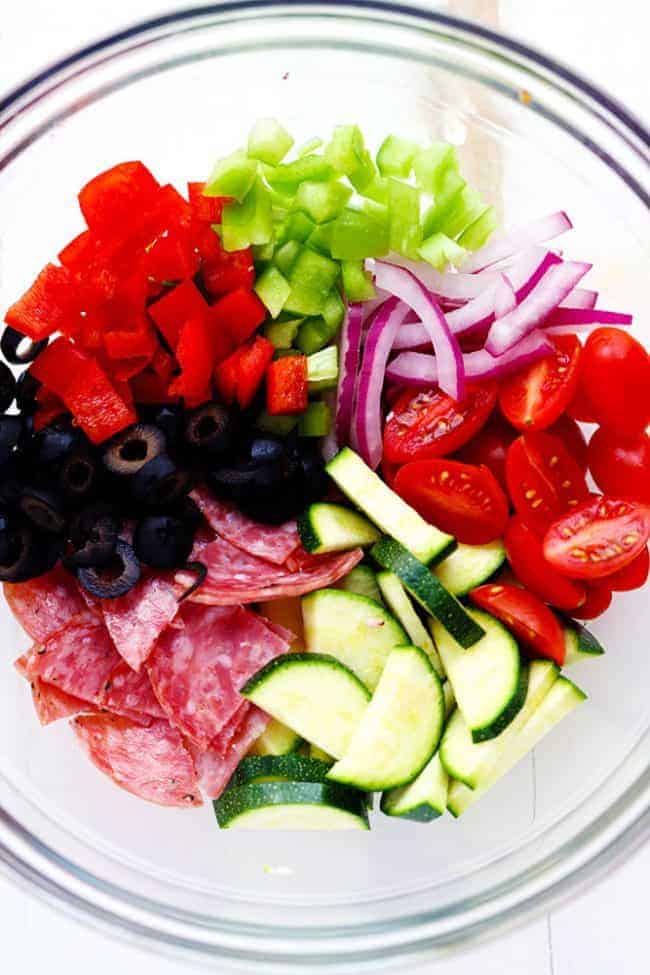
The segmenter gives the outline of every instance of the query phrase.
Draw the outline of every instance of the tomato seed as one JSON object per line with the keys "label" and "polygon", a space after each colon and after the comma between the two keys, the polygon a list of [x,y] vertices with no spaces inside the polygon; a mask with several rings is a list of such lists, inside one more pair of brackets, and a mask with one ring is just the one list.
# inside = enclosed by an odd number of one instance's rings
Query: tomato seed
{"label": "tomato seed", "polygon": [[536,492],[532,489],[530,489],[525,492],[525,499],[530,500],[535,497]]}
{"label": "tomato seed", "polygon": [[582,561],[586,561],[588,557],[586,552],[579,548],[575,548],[571,550],[571,556]]}
{"label": "tomato seed", "polygon": [[630,533],[623,538],[623,544],[627,547],[631,546],[638,540],[639,536],[637,533]]}
{"label": "tomato seed", "polygon": [[549,462],[549,466],[553,467],[557,465],[559,458],[555,455],[550,458]]}

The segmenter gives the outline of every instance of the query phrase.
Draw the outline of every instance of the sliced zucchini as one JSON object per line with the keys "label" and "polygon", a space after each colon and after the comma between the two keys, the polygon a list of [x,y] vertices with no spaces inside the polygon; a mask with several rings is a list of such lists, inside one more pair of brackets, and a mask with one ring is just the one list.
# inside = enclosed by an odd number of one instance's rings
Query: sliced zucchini
{"label": "sliced zucchini", "polygon": [[572,620],[566,622],[564,630],[566,652],[564,666],[569,666],[580,661],[592,659],[605,653],[604,648],[593,634],[583,625]]}
{"label": "sliced zucchini", "polygon": [[213,803],[218,825],[225,829],[268,830],[369,830],[369,825],[363,797],[359,793],[328,782],[253,782],[227,791]]}
{"label": "sliced zucchini", "polygon": [[464,596],[472,589],[488,581],[501,567],[505,560],[505,549],[501,539],[482,545],[469,545],[461,543],[434,568],[435,574],[448,591],[457,596]]}
{"label": "sliced zucchini", "polygon": [[275,719],[271,719],[266,728],[255,742],[249,752],[250,755],[261,756],[282,756],[296,752],[302,743],[302,738],[290,728]]}
{"label": "sliced zucchini", "polygon": [[470,647],[484,636],[483,629],[454,596],[450,594],[428,568],[397,541],[384,537],[371,548],[371,554],[375,560],[387,570],[397,575],[403,585],[428,613],[435,617],[462,647]]}
{"label": "sliced zucchini", "polygon": [[383,793],[380,806],[382,813],[391,816],[405,818],[419,822],[429,822],[439,817],[444,813],[447,803],[449,778],[440,760],[440,754],[437,752],[412,783],[401,788],[393,789]]}
{"label": "sliced zucchini", "polygon": [[496,737],[508,726],[522,707],[526,695],[528,670],[522,666],[517,643],[505,627],[490,615],[474,608],[466,610],[482,629],[483,637],[469,649],[464,649],[438,620],[432,620],[432,633],[448,677],[452,685],[457,704],[471,732],[473,741],[480,742]]}
{"label": "sliced zucchini", "polygon": [[236,788],[251,782],[285,781],[306,782],[324,782],[332,762],[328,763],[295,754],[279,756],[270,755],[245,757],[239,764],[228,784],[228,788]]}
{"label": "sliced zucchini", "polygon": [[291,649],[295,651],[304,650],[304,636],[301,603],[300,597],[283,597],[278,599],[261,603],[259,607],[263,616],[293,633],[295,638],[291,645]]}
{"label": "sliced zucchini", "polygon": [[368,791],[390,789],[413,781],[432,757],[438,745],[444,722],[444,699],[440,681],[424,651],[411,645],[394,648],[389,656],[374,695],[355,731],[343,756],[327,774],[330,779]]}
{"label": "sliced zucchini", "polygon": [[517,736],[513,738],[486,779],[479,788],[472,790],[462,783],[454,781],[450,783],[448,802],[448,809],[457,818],[487,792],[489,788],[502,778],[552,730],[557,724],[587,697],[575,684],[563,676],[559,676]]}
{"label": "sliced zucchini", "polygon": [[309,757],[326,763],[329,765],[333,764],[334,760],[330,755],[321,749],[314,745],[309,745]]}
{"label": "sliced zucchini", "polygon": [[507,729],[497,737],[487,741],[474,742],[468,726],[459,709],[454,712],[444,731],[440,747],[440,755],[442,763],[449,775],[473,789],[477,788],[486,780],[504,752],[532,715],[559,676],[559,668],[549,660],[535,660],[528,665],[528,688],[524,704]]}
{"label": "sliced zucchini", "polygon": [[305,596],[302,601],[306,646],[308,651],[327,654],[333,656],[356,674],[369,690],[375,690],[388,656],[394,647],[408,642],[407,634],[394,617],[382,606],[366,597],[338,589],[323,589]]}
{"label": "sliced zucchini", "polygon": [[312,653],[292,653],[274,659],[250,679],[241,690],[241,694],[278,720],[292,728],[297,734],[337,758],[344,754],[370,700],[370,692],[355,674],[333,657]]}
{"label": "sliced zucchini", "polygon": [[445,719],[448,719],[451,713],[456,706],[456,703],[452,685],[449,680],[445,680],[442,686],[443,688],[443,692],[445,712]]}
{"label": "sliced zucchini", "polygon": [[455,544],[453,537],[440,531],[423,520],[420,515],[387,486],[381,479],[354,451],[346,447],[328,463],[326,470],[344,494],[376,524],[382,531],[396,539],[409,551],[426,564],[444,557]]}
{"label": "sliced zucchini", "polygon": [[442,677],[444,674],[441,661],[431,638],[420,618],[415,610],[407,593],[399,579],[394,573],[385,571],[377,574],[377,582],[388,607],[404,627],[412,644],[419,647],[425,651],[438,675]]}
{"label": "sliced zucchini", "polygon": [[376,580],[376,574],[370,566],[364,564],[360,564],[354,568],[338,582],[336,588],[355,593],[373,599],[380,604],[383,605],[382,595]]}
{"label": "sliced zucchini", "polygon": [[306,550],[314,554],[321,554],[351,549],[371,545],[379,539],[379,532],[365,517],[338,504],[319,502],[310,505],[298,521],[298,529],[302,543]]}

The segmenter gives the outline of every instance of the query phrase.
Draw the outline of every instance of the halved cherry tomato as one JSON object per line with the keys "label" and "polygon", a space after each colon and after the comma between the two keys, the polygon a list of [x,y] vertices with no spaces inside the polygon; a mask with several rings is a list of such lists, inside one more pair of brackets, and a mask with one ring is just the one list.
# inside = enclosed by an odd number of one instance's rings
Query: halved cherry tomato
{"label": "halved cherry tomato", "polygon": [[601,427],[594,434],[589,443],[588,451],[589,465],[592,474],[598,486],[604,493],[629,500],[650,504],[650,436],[645,431],[635,439],[625,440]]}
{"label": "halved cherry tomato", "polygon": [[593,331],[585,344],[580,385],[592,405],[597,422],[624,437],[635,437],[642,433],[650,422],[650,358],[641,344],[626,332],[620,329],[604,327]]}
{"label": "halved cherry tomato", "polygon": [[650,534],[650,507],[601,496],[593,498],[557,520],[546,533],[543,544],[544,557],[560,572],[571,578],[592,580],[607,577],[630,563],[636,558],[647,544]]}
{"label": "halved cherry tomato", "polygon": [[556,616],[537,596],[525,589],[512,585],[496,583],[478,587],[469,593],[470,599],[476,606],[485,610],[501,620],[531,652],[532,657],[544,657],[554,661],[561,667],[564,663],[566,650],[563,630]]}
{"label": "halved cherry tomato", "polygon": [[587,585],[587,593],[585,601],[581,606],[571,612],[577,619],[587,620],[594,619],[602,615],[609,607],[612,601],[612,591],[608,584],[609,580],[602,582],[594,582]]}
{"label": "halved cherry tomato", "polygon": [[422,460],[451,454],[465,444],[484,426],[494,407],[497,395],[497,386],[495,382],[468,385],[465,399],[460,403],[438,390],[419,390],[409,389],[403,392],[395,403],[384,428],[384,455],[389,462],[401,464],[416,460]]}
{"label": "halved cherry tomato", "polygon": [[503,532],[508,516],[508,504],[506,496],[491,472],[485,467],[478,467],[446,459],[434,459],[406,464],[398,471],[392,488],[428,521],[444,531],[454,535],[459,541],[468,544],[483,544],[500,537]]}
{"label": "halved cherry tomato", "polygon": [[581,377],[579,377],[577,388],[573,398],[566,408],[567,414],[575,420],[586,423],[594,423],[598,422],[592,405],[587,397],[582,384]]}
{"label": "halved cherry tomato", "polygon": [[631,591],[642,587],[647,580],[650,573],[650,554],[647,546],[635,559],[622,569],[612,575],[607,577],[606,582],[607,586],[613,591]]}
{"label": "halved cherry tomato", "polygon": [[583,472],[571,456],[561,440],[545,432],[537,431],[522,435],[509,446],[506,462],[506,478],[511,499],[516,510],[529,527],[542,537],[551,524],[565,512],[585,500],[589,495]]}
{"label": "halved cherry tomato", "polygon": [[502,383],[499,396],[500,407],[507,420],[519,430],[539,430],[547,428],[559,418],[573,398],[577,388],[582,350],[580,343],[574,335],[554,337],[555,352],[524,368]]}
{"label": "halved cherry tomato", "polygon": [[388,461],[384,458],[381,463],[381,473],[387,485],[392,488],[394,484],[395,478],[400,468],[399,465],[393,464]]}
{"label": "halved cherry tomato", "polygon": [[550,427],[545,432],[559,438],[563,442],[569,453],[579,466],[583,472],[587,471],[588,464],[587,447],[587,441],[578,423],[572,417],[565,413]]}
{"label": "halved cherry tomato", "polygon": [[522,584],[546,602],[562,610],[573,611],[585,602],[586,594],[584,585],[566,578],[555,570],[544,558],[542,544],[534,533],[519,516],[515,514],[508,523],[504,535],[504,542],[509,563],[515,575]]}
{"label": "halved cherry tomato", "polygon": [[505,461],[508,447],[517,436],[517,431],[496,411],[476,436],[463,446],[455,457],[465,463],[485,466],[490,470],[502,487],[506,490]]}

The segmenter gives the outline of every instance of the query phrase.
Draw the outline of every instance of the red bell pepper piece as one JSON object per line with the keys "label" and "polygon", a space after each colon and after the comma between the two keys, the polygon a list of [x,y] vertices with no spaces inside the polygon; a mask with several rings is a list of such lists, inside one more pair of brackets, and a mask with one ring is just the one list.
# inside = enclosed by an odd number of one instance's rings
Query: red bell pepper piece
{"label": "red bell pepper piece", "polygon": [[228,252],[223,249],[219,237],[212,229],[204,230],[197,244],[202,261],[201,267],[203,283],[209,294],[216,297],[241,288],[251,290],[255,280],[255,274],[252,250],[248,248],[238,251]]}
{"label": "red bell pepper piece", "polygon": [[250,406],[264,378],[266,372],[275,352],[275,348],[271,342],[261,336],[257,336],[252,344],[242,347],[238,365],[238,372],[236,392],[236,398],[240,407],[244,409]]}
{"label": "red bell pepper piece", "polygon": [[33,418],[33,424],[35,433],[47,426],[66,411],[65,405],[56,395],[52,393],[45,387],[41,386],[37,391],[35,396],[38,406]]}
{"label": "red bell pepper piece", "polygon": [[305,355],[293,355],[280,358],[269,365],[266,376],[267,390],[267,411],[270,415],[293,414],[304,412],[308,405],[308,390],[307,359]]}
{"label": "red bell pepper piece", "polygon": [[243,288],[238,288],[220,299],[212,306],[211,319],[214,329],[224,329],[236,344],[240,344],[246,341],[264,321],[267,313],[264,305],[254,293]]}
{"label": "red bell pepper piece", "polygon": [[115,359],[144,358],[147,362],[151,361],[156,350],[157,344],[156,337],[151,329],[144,329],[136,331],[117,330],[106,332],[103,337],[105,349],[109,359]]}
{"label": "red bell pepper piece", "polygon": [[84,186],[78,196],[80,208],[89,228],[111,235],[124,236],[124,228],[131,223],[152,206],[160,185],[147,168],[139,161],[120,163],[98,175]]}
{"label": "red bell pepper piece", "polygon": [[205,187],[205,182],[188,182],[188,197],[193,219],[200,222],[215,223],[221,223],[223,207],[233,200],[229,197],[214,197],[206,196],[202,193]]}
{"label": "red bell pepper piece", "polygon": [[224,403],[228,405],[232,405],[236,399],[238,377],[239,373],[239,362],[243,352],[243,347],[238,349],[216,366],[214,373],[215,383],[219,394]]}
{"label": "red bell pepper piece", "polygon": [[151,360],[151,368],[157,377],[167,382],[170,380],[176,368],[176,363],[174,358],[159,344]]}
{"label": "red bell pepper piece", "polygon": [[176,356],[182,371],[169,387],[169,395],[183,398],[188,406],[196,406],[210,398],[210,386],[212,375],[212,346],[209,333],[204,320],[199,317],[188,320],[182,327],[176,351]]}
{"label": "red bell pepper piece", "polygon": [[83,309],[83,296],[69,271],[64,268],[49,263],[41,272],[28,290],[8,310],[5,317],[5,322],[34,341],[39,341],[57,331],[75,335],[81,324],[80,314]]}
{"label": "red bell pepper piece", "polygon": [[193,276],[199,268],[199,257],[193,244],[191,228],[191,211],[188,203],[170,184],[159,188],[155,204],[135,238],[144,245],[142,265],[146,275],[157,281],[174,281]]}
{"label": "red bell pepper piece", "polygon": [[170,290],[162,297],[148,307],[149,314],[172,350],[176,349],[182,326],[190,318],[200,318],[205,320],[210,309],[204,298],[192,280],[187,279]]}
{"label": "red bell pepper piece", "polygon": [[133,399],[136,403],[149,404],[160,404],[178,401],[178,397],[172,397],[169,393],[169,382],[149,370],[145,370],[134,377],[129,383]]}

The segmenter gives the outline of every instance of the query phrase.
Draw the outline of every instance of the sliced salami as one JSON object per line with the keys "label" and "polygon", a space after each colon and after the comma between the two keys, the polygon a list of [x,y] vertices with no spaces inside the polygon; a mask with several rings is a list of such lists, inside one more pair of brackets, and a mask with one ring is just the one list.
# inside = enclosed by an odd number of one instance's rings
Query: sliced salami
{"label": "sliced salami", "polygon": [[58,720],[78,714],[96,710],[93,706],[87,702],[66,693],[55,686],[47,683],[38,678],[34,678],[30,684],[34,706],[40,723],[45,726]]}
{"label": "sliced salami", "polygon": [[178,610],[178,604],[174,586],[164,578],[152,576],[140,580],[130,592],[116,599],[104,600],[102,604],[103,617],[111,637],[118,651],[133,671],[139,671],[151,652],[159,636],[174,618]]}
{"label": "sliced salami", "polygon": [[96,700],[103,690],[105,683],[121,660],[101,620],[86,610],[68,621],[66,625],[51,636],[30,659],[29,672],[31,678],[36,676],[73,696],[91,702]]}
{"label": "sliced salami", "polygon": [[71,618],[85,609],[74,579],[60,565],[50,572],[28,582],[4,584],[4,595],[13,614],[22,627],[33,640],[43,643],[48,637],[66,624]]}
{"label": "sliced salami", "polygon": [[276,565],[283,565],[300,544],[300,540],[295,519],[278,526],[266,525],[252,520],[232,506],[214,497],[207,488],[201,487],[194,490],[190,495],[201,511],[214,532],[244,552],[249,553]]}
{"label": "sliced salami", "polygon": [[253,744],[262,733],[270,720],[268,715],[254,706],[249,706],[234,735],[226,742],[222,740],[227,729],[212,742],[208,749],[202,750],[191,748],[201,788],[207,797],[213,799],[218,798],[225,789],[237,766]]}
{"label": "sliced salami", "polygon": [[132,670],[125,661],[120,660],[105,683],[97,702],[102,707],[114,713],[128,716],[141,715],[157,718],[166,718],[165,714],[154,693],[149,676],[145,670],[138,673]]}
{"label": "sliced salami", "polygon": [[125,718],[102,714],[75,718],[72,724],[78,738],[95,766],[122,788],[138,797],[163,806],[198,806],[202,804],[196,773],[191,756],[184,746],[180,733],[165,720],[155,720],[147,727],[143,727]]}
{"label": "sliced salami", "polygon": [[262,618],[240,607],[203,607],[188,605],[181,610],[176,625],[163,633],[147,665],[154,691],[169,719],[188,739],[202,748],[207,748],[243,702],[238,691],[249,678],[268,662],[289,649],[289,644],[270,630]]}

